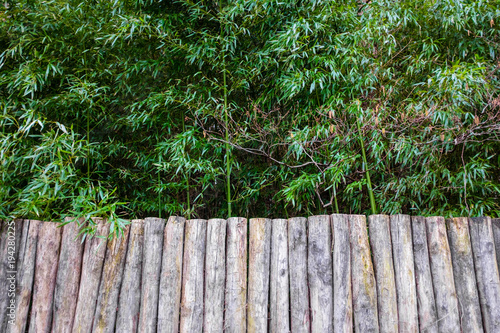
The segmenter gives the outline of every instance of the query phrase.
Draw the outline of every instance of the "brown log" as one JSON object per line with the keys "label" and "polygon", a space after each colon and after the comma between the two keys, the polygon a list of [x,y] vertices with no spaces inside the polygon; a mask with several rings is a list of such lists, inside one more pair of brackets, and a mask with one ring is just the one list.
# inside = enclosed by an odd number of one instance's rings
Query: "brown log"
{"label": "brown log", "polygon": [[290,310],[289,297],[289,292],[288,253],[288,228],[286,219],[272,219],[271,244],[271,266],[270,289],[270,333],[286,333],[290,332],[290,321],[289,314]]}

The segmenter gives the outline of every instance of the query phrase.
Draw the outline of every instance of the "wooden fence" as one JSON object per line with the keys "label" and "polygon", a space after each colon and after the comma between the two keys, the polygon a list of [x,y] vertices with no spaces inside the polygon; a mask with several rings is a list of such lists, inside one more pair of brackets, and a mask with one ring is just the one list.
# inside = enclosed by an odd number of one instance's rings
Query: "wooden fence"
{"label": "wooden fence", "polygon": [[[259,218],[247,220],[243,218],[200,220],[186,220],[182,217],[158,218],[131,221],[122,238],[110,240],[96,237],[77,242],[77,226],[74,222],[60,228],[54,223],[26,220],[15,220],[16,233],[4,222],[2,227],[0,285],[1,332],[290,332],[500,332],[500,255],[500,219],[493,220],[488,217],[468,218],[416,217],[405,215],[376,215],[367,217],[360,215],[323,215],[306,218],[272,219]],[[97,234],[106,237],[108,226],[100,219]],[[17,246],[15,254],[10,251],[13,240]],[[8,290],[15,286],[15,295]]]}

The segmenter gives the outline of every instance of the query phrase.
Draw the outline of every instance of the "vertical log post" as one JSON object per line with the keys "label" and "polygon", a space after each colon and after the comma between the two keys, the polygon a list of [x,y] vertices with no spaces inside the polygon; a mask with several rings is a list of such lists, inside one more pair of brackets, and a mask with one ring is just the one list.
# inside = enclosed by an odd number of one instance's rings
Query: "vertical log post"
{"label": "vertical log post", "polygon": [[289,281],[288,258],[288,221],[285,219],[272,219],[271,260],[270,296],[270,319],[271,323],[270,330],[271,333],[286,333],[290,332],[289,301]]}
{"label": "vertical log post", "polygon": [[496,218],[498,219],[492,219],[492,226],[494,239],[495,245],[495,249],[497,261],[498,270],[500,271],[500,218]]}

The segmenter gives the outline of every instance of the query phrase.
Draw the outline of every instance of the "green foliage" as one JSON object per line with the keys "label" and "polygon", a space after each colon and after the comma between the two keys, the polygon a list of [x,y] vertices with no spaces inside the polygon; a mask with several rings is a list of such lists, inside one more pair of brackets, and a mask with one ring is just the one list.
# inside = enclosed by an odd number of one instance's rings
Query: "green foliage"
{"label": "green foliage", "polygon": [[374,1],[363,3],[352,1],[325,2],[236,0],[231,2],[132,0],[102,1],[52,0],[44,1],[10,0],[0,14],[0,217],[14,216],[56,220],[68,215],[110,217],[114,232],[121,229],[126,218],[175,214],[206,217],[224,217],[228,215],[227,169],[229,165],[232,215],[277,217],[335,212],[335,202],[343,213],[369,213],[370,203],[359,135],[361,134],[376,205],[379,212],[453,216],[464,215],[500,215],[500,32],[500,8],[494,1]]}

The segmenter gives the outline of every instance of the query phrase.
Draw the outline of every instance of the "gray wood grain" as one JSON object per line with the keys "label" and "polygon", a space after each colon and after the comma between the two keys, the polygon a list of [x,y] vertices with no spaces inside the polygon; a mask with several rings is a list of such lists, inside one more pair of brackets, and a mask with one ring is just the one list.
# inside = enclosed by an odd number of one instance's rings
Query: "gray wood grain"
{"label": "gray wood grain", "polygon": [[455,285],[458,299],[462,330],[463,333],[472,332],[482,332],[483,328],[474,267],[473,257],[469,234],[468,218],[454,218],[446,219],[447,228],[452,260]]}
{"label": "gray wood grain", "polygon": [[327,215],[321,215],[317,216],[312,216],[308,218],[308,275],[310,295],[311,315],[311,332],[333,332],[333,286],[332,243],[330,217]]}
{"label": "gray wood grain", "polygon": [[290,332],[290,320],[289,315],[290,311],[289,294],[288,249],[288,221],[285,219],[272,219],[271,246],[271,266],[270,289],[270,333],[286,333]]}
{"label": "gray wood grain", "polygon": [[206,239],[207,221],[202,219],[194,219],[186,221],[183,267],[181,307],[180,332],[187,333],[202,332],[203,328],[203,310],[204,300],[203,296],[204,278],[204,269],[206,245]]}
{"label": "gray wood grain", "polygon": [[134,333],[138,332],[138,326],[140,310],[141,296],[142,265],[143,259],[144,235],[144,220],[137,219],[131,221],[129,237],[125,264],[120,292],[118,310],[116,322],[116,332],[125,332]]}
{"label": "gray wood grain", "polygon": [[374,333],[379,332],[378,314],[377,305],[377,296],[375,279],[368,240],[366,221],[365,215],[349,215],[350,230],[351,258],[353,304],[354,332],[361,332]]}
{"label": "gray wood grain", "polygon": [[210,219],[207,223],[207,239],[206,248],[205,271],[205,296],[204,332],[210,333],[223,332],[224,305],[226,266],[226,220],[222,219]]}
{"label": "gray wood grain", "polygon": [[428,244],[432,278],[438,318],[438,324],[439,332],[449,333],[454,332],[460,332],[460,325],[458,303],[454,282],[453,270],[450,251],[446,229],[445,221],[443,217],[427,217],[426,221]]}
{"label": "gray wood grain", "polygon": [[477,217],[469,219],[470,233],[476,273],[481,308],[485,331],[489,333],[500,332],[500,280],[496,257],[491,220],[490,217]]}
{"label": "gray wood grain", "polygon": [[497,261],[498,270],[500,271],[500,218],[496,218],[498,219],[492,219],[492,227],[495,245],[495,249]]}
{"label": "gray wood grain", "polygon": [[268,309],[270,258],[271,232],[271,220],[263,218],[255,218],[249,220],[249,252],[248,297],[247,332],[252,333],[267,332],[268,326]]}

